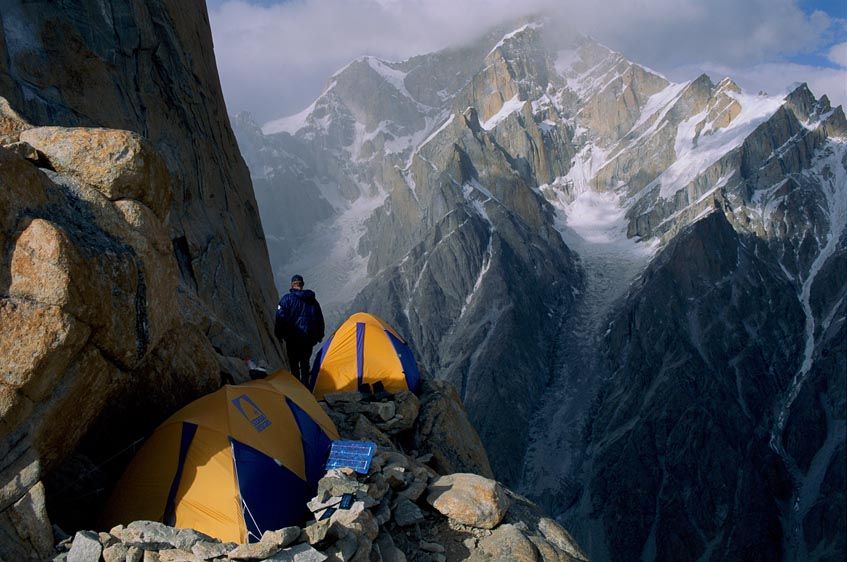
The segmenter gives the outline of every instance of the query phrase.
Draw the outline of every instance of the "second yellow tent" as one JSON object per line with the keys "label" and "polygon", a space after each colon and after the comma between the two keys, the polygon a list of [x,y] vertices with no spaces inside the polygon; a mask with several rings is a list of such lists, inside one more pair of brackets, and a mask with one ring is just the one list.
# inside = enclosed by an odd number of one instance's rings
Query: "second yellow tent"
{"label": "second yellow tent", "polygon": [[395,330],[376,316],[365,313],[356,313],[346,320],[324,344],[318,353],[313,366],[311,388],[317,399],[322,399],[325,394],[334,392],[359,390],[365,385],[381,382],[388,392],[407,390],[417,393],[420,382],[420,374],[411,350]]}

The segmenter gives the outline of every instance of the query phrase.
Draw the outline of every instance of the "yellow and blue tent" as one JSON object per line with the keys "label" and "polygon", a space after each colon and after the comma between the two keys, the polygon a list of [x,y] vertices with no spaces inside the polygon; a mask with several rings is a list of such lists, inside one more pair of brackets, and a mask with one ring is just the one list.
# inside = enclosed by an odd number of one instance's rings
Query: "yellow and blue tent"
{"label": "yellow and blue tent", "polygon": [[417,393],[420,385],[420,373],[412,352],[404,339],[389,325],[374,315],[359,312],[348,318],[323,345],[316,356],[311,373],[310,387],[319,401],[326,393],[360,390],[363,386],[381,382],[388,392],[407,390]]}
{"label": "yellow and blue tent", "polygon": [[138,520],[160,521],[178,527],[195,529],[224,541],[257,542],[264,531],[300,524],[305,520],[307,502],[314,494],[333,440],[339,439],[336,427],[307,389],[286,371],[279,371],[266,378],[237,385],[228,385],[185,406],[157,428],[127,468],[112,494],[102,518],[106,526]]}

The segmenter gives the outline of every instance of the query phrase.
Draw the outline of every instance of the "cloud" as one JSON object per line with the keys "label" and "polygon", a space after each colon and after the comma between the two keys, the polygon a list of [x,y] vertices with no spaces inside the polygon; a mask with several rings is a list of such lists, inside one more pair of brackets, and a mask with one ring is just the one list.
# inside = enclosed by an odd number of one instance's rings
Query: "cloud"
{"label": "cloud", "polygon": [[828,52],[827,57],[830,61],[843,68],[847,68],[847,42],[843,42],[832,46]]}
{"label": "cloud", "polygon": [[[796,0],[656,0],[649,1],[607,0],[599,10],[597,0],[354,0],[291,0],[273,6],[239,0],[214,3],[209,10],[220,75],[230,111],[249,110],[262,120],[294,113],[308,105],[320,92],[329,75],[357,56],[368,54],[396,60],[473,40],[493,27],[528,14],[548,13],[556,26],[589,34],[636,61],[665,72],[704,61],[715,67],[755,70],[764,76],[763,66],[792,54],[809,53],[829,46],[844,23],[821,12],[803,13]],[[843,43],[830,50],[831,60],[845,62]]]}

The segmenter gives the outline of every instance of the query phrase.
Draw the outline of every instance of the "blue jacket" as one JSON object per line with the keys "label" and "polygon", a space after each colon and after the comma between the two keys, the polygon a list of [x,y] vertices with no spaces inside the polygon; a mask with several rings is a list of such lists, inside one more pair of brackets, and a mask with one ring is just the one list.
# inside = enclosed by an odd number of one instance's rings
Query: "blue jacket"
{"label": "blue jacket", "polygon": [[312,290],[300,290],[291,288],[289,293],[283,296],[279,302],[276,313],[275,322],[275,334],[277,338],[293,344],[313,346],[324,338],[325,325],[321,309]]}

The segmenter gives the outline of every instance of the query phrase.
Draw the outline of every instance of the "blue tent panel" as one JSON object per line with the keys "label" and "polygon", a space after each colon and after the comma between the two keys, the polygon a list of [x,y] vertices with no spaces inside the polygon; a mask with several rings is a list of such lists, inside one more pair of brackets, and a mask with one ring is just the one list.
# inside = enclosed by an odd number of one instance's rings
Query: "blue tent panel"
{"label": "blue tent panel", "polygon": [[314,390],[318,375],[326,353],[330,346],[334,336],[332,333],[326,340],[317,353],[315,357],[310,375],[309,388],[312,392]]}
{"label": "blue tent panel", "polygon": [[365,324],[360,322],[356,324],[356,348],[357,366],[358,388],[361,389],[363,382],[363,378],[364,374],[363,370],[364,360],[364,344]]}
{"label": "blue tent panel", "polygon": [[286,402],[294,417],[300,431],[302,444],[304,453],[306,474],[310,493],[313,494],[317,489],[318,482],[324,474],[324,466],[333,441],[327,436],[323,430],[310,416],[288,397],[286,397]]}
{"label": "blue tent panel", "polygon": [[407,385],[410,391],[416,394],[419,392],[420,380],[420,373],[418,367],[411,350],[406,344],[391,333],[390,331],[386,330],[386,333],[399,357],[405,376]]}
{"label": "blue tent panel", "polygon": [[182,476],[188,450],[197,430],[198,425],[188,422],[183,422],[182,427],[177,469],[169,491],[162,520],[167,524],[172,525],[174,520],[175,504],[175,499]]}
{"label": "blue tent panel", "polygon": [[238,486],[242,504],[242,511],[248,534],[249,542],[258,542],[264,531],[302,524],[305,518],[305,505],[308,500],[305,482],[294,473],[278,463],[271,457],[249,446],[230,438]]}

